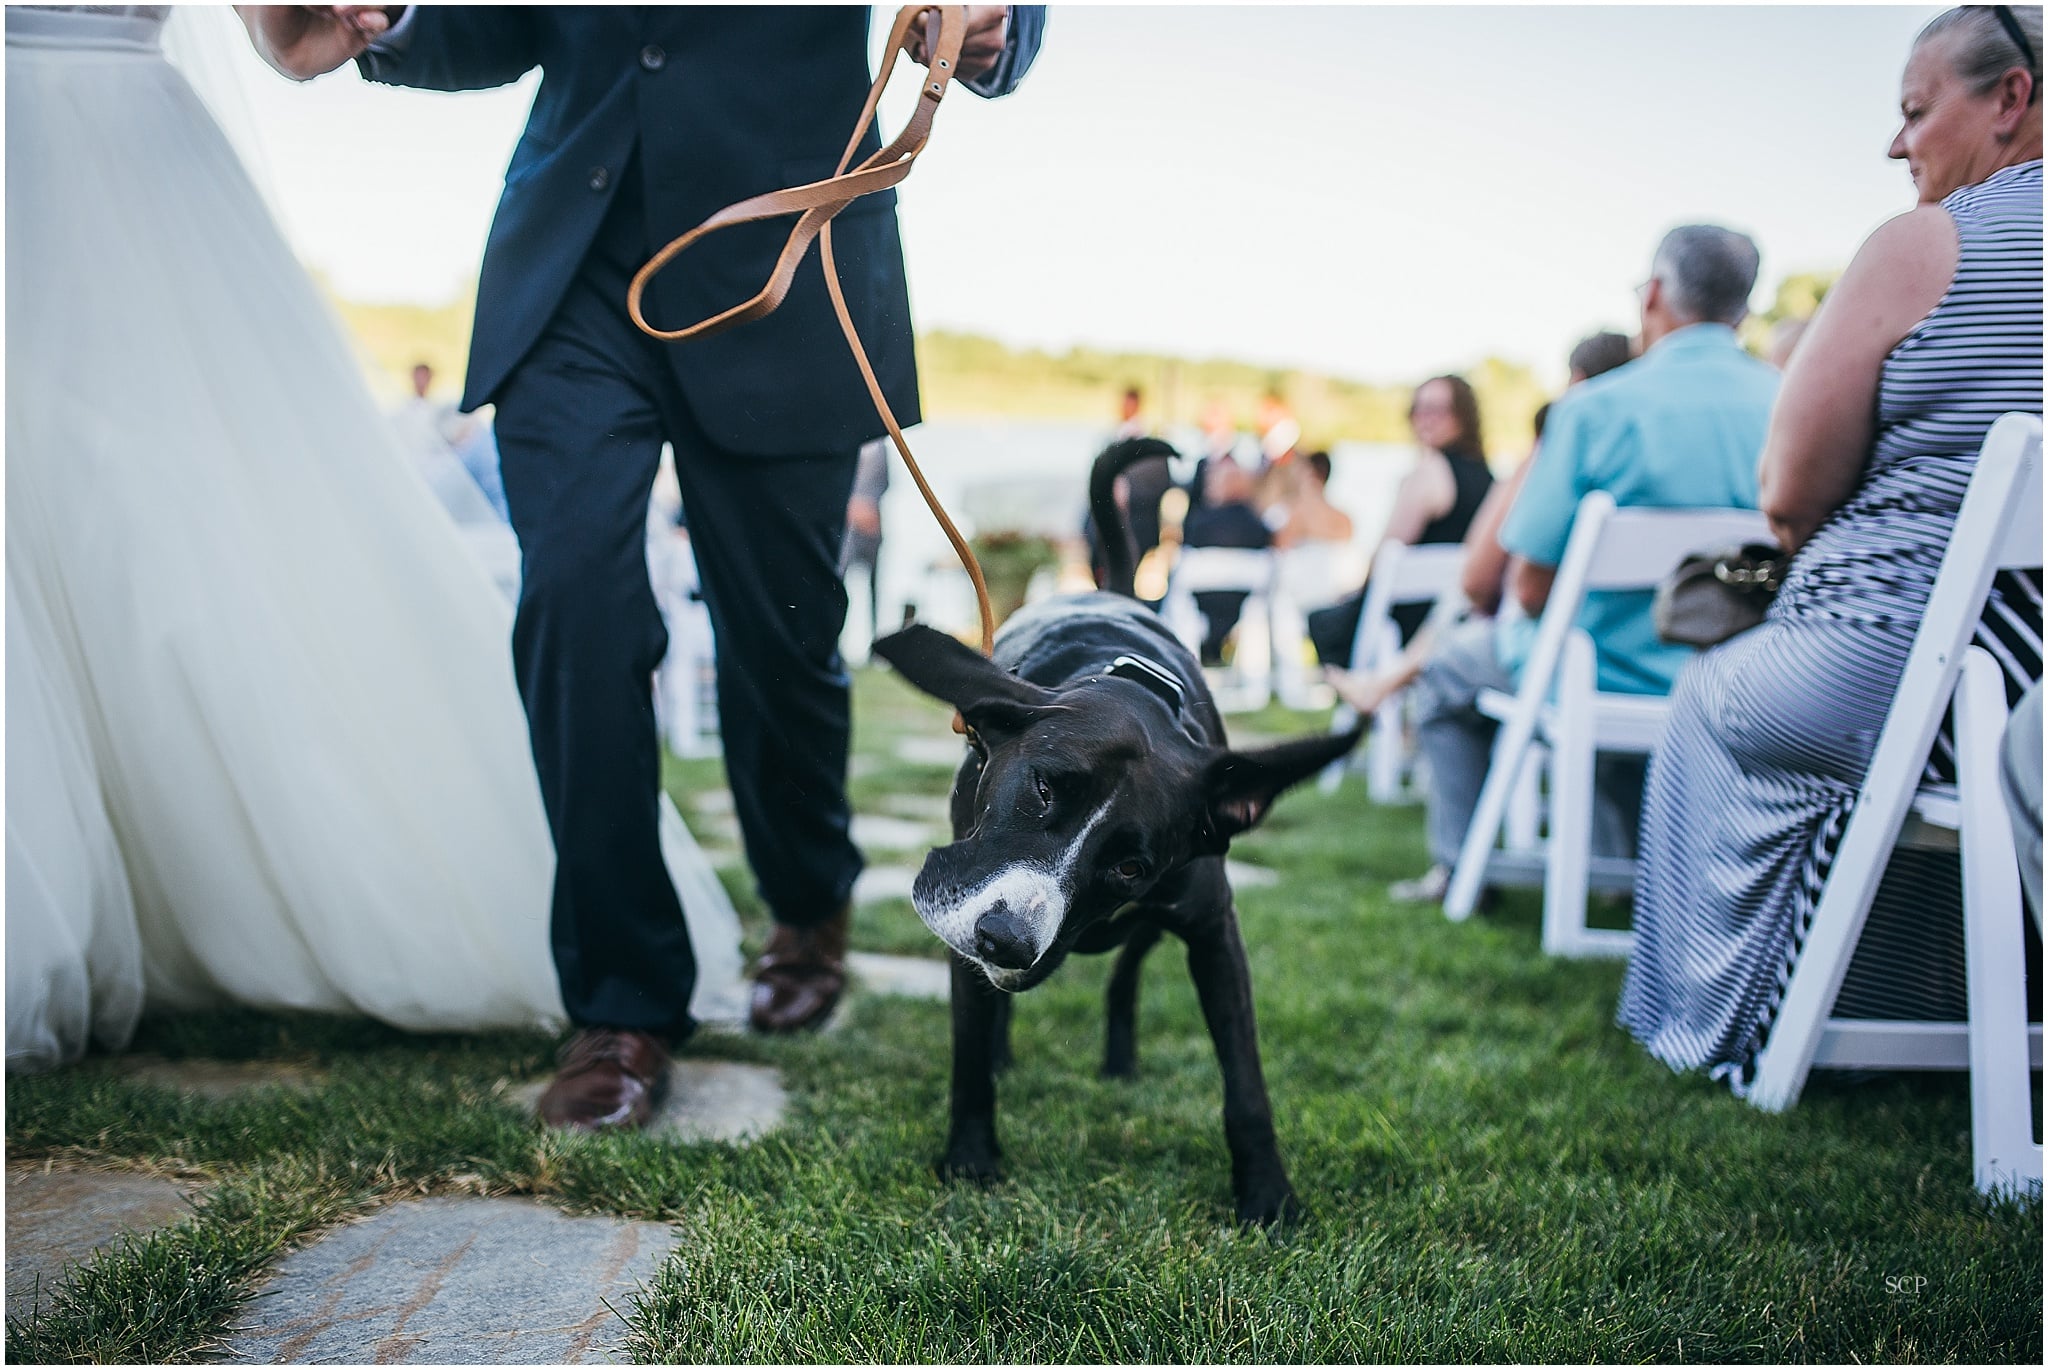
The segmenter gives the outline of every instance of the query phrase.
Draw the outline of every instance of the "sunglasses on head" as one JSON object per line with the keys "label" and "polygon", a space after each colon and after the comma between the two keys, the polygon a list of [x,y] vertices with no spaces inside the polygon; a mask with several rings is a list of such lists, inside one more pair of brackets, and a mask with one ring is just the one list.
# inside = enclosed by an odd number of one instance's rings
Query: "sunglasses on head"
{"label": "sunglasses on head", "polygon": [[2010,6],[1998,5],[1990,7],[2001,26],[2020,51],[2030,72],[2038,71],[2038,60],[2033,47]]}

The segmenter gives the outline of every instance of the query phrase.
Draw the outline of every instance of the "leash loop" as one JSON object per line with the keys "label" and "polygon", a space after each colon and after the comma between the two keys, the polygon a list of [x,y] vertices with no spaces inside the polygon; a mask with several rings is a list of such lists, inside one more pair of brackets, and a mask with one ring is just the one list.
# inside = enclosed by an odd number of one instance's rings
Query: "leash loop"
{"label": "leash loop", "polygon": [[[964,7],[908,5],[900,9],[892,26],[884,57],[851,137],[830,178],[757,195],[723,208],[665,246],[635,274],[627,294],[627,311],[637,327],[656,340],[684,342],[767,316],[780,306],[813,239],[818,242],[825,281],[839,322],[877,410],[901,458],[970,577],[976,593],[983,654],[991,653],[995,626],[983,572],[964,538],[945,512],[917,464],[879,384],[845,302],[832,250],[831,220],[855,200],[902,183],[928,141],[936,112],[956,72],[966,27]],[[763,287],[752,298],[683,328],[662,330],[647,322],[642,297],[651,279],[694,243],[725,227],[792,214],[799,215]],[[914,113],[895,139],[849,171],[847,167],[875,116],[877,105],[914,23],[929,12],[936,20],[936,34],[929,24],[925,33],[931,60]]]}

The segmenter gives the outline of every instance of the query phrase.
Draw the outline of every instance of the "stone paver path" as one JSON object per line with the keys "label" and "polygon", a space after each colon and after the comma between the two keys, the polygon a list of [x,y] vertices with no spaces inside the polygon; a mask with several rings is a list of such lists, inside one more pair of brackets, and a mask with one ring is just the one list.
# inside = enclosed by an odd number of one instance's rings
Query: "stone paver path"
{"label": "stone paver path", "polygon": [[871,865],[866,867],[856,881],[852,897],[857,906],[892,899],[909,899],[917,871],[915,867],[890,865]]}
{"label": "stone paver path", "polygon": [[121,1057],[116,1067],[122,1074],[138,1081],[210,1099],[224,1099],[251,1088],[270,1086],[299,1089],[314,1088],[325,1080],[325,1072],[315,1067],[275,1061],[226,1061],[190,1058],[173,1060],[145,1055]]}
{"label": "stone paver path", "polygon": [[856,845],[863,849],[921,853],[940,838],[941,828],[934,824],[883,814],[855,814],[851,821],[851,835]]}
{"label": "stone paver path", "polygon": [[[772,1131],[785,1116],[788,1100],[778,1072],[770,1067],[715,1060],[681,1058],[672,1063],[668,1093],[661,1108],[647,1128],[651,1135],[686,1143],[708,1141],[737,1142],[751,1140]],[[533,1111],[548,1082],[544,1079],[526,1083],[514,1091],[512,1097],[524,1110]]]}
{"label": "stone paver path", "polygon": [[848,967],[860,988],[880,994],[946,1001],[950,995],[950,970],[947,962],[930,958],[851,952],[847,956]]}
{"label": "stone paver path", "polygon": [[950,770],[956,768],[961,762],[966,746],[964,739],[949,734],[943,735],[912,734],[899,739],[894,748],[897,759],[915,765],[941,767]]}
{"label": "stone paver path", "polygon": [[131,1232],[139,1234],[178,1223],[192,1214],[191,1199],[198,1187],[140,1174],[16,1168],[6,1175],[6,1315],[10,1320],[27,1315],[39,1303],[47,1309],[50,1294],[67,1269]]}
{"label": "stone paver path", "polygon": [[524,1199],[432,1198],[399,1203],[360,1223],[346,1225],[281,1261],[275,1274],[245,1309],[227,1354],[238,1363],[304,1363],[572,1364],[615,1359],[632,1293],[650,1277],[677,1240],[668,1225],[600,1217],[574,1218]]}
{"label": "stone paver path", "polygon": [[1268,868],[1226,858],[1226,874],[1234,889],[1239,890],[1248,888],[1267,887],[1277,884],[1280,878],[1278,873]]}
{"label": "stone paver path", "polygon": [[903,817],[922,820],[946,829],[950,822],[951,802],[949,796],[914,793],[896,793],[883,796],[878,805],[883,811]]}

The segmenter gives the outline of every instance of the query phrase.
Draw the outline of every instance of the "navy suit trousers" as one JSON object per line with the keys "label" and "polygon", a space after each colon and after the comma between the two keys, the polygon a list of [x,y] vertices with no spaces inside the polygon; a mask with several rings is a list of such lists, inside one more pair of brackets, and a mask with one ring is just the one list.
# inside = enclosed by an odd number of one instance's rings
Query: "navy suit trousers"
{"label": "navy suit trousers", "polygon": [[[747,854],[764,901],[778,921],[804,926],[826,919],[847,901],[862,861],[850,838],[845,776],[850,729],[849,683],[836,648],[847,602],[837,569],[856,450],[777,459],[734,455],[713,445],[690,411],[674,369],[689,362],[636,330],[623,308],[628,279],[647,254],[638,186],[623,186],[603,231],[543,334],[498,392],[496,422],[507,502],[523,554],[523,582],[513,633],[514,663],[557,859],[550,932],[565,1005],[572,1023],[640,1029],[680,1041],[693,1027],[687,1008],[696,970],[685,924],[657,845],[661,759],[651,681],[667,644],[643,554],[647,508],[663,442],[671,444],[692,544],[717,643],[717,690],[726,767]],[[789,404],[803,404],[803,377],[792,375]]]}

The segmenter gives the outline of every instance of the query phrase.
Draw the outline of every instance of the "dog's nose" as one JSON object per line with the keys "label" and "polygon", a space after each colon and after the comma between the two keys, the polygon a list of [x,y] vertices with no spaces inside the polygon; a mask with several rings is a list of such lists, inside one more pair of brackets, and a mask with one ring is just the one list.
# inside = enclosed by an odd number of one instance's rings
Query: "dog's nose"
{"label": "dog's nose", "polygon": [[981,958],[1003,969],[1021,970],[1030,967],[1036,959],[1036,953],[1031,943],[1027,926],[1005,906],[998,906],[980,918],[976,925],[976,948]]}

